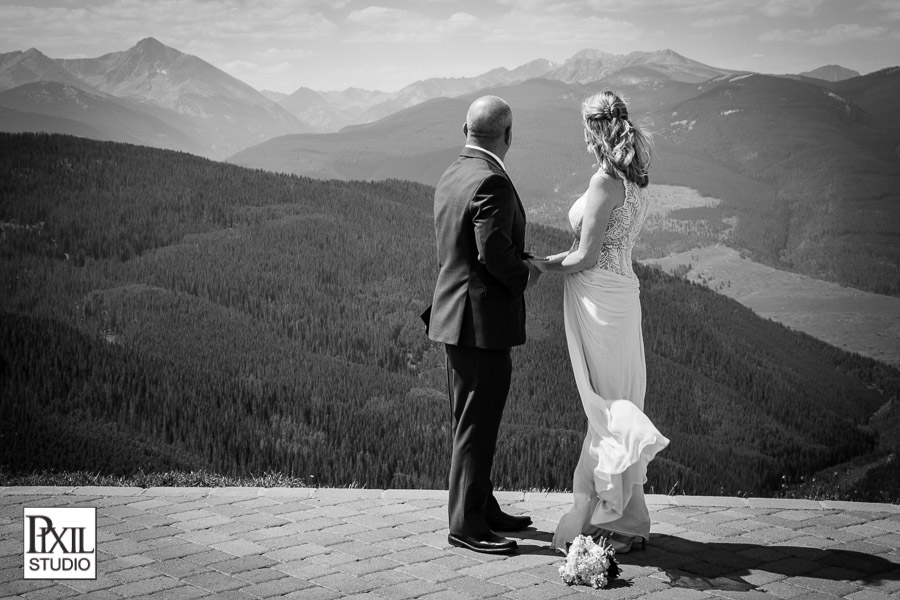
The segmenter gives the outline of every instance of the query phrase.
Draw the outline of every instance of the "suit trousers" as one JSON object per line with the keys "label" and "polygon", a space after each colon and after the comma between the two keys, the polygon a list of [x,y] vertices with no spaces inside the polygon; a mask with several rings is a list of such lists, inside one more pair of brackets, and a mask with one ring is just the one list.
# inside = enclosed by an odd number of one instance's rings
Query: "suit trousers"
{"label": "suit trousers", "polygon": [[451,399],[453,444],[449,480],[449,533],[459,536],[478,536],[490,530],[486,518],[500,515],[500,508],[494,496],[491,475],[499,428],[511,381],[512,363],[510,349],[484,349],[446,344],[447,364]]}

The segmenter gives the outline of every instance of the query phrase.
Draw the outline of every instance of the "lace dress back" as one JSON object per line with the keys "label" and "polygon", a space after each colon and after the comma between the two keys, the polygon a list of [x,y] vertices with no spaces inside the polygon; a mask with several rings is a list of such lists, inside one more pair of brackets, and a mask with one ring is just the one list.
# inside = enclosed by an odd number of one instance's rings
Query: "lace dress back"
{"label": "lace dress back", "polygon": [[[623,204],[612,211],[610,217],[600,255],[595,266],[629,278],[636,279],[632,266],[632,249],[645,221],[649,207],[649,196],[646,190],[629,181],[624,180],[625,198]],[[577,248],[580,240],[586,198],[583,194],[571,207],[568,216],[575,238],[573,249]]]}

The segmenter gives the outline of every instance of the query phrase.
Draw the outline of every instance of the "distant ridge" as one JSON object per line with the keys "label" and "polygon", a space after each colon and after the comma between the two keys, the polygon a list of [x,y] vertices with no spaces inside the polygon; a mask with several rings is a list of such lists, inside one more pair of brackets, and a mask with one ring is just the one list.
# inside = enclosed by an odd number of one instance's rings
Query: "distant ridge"
{"label": "distant ridge", "polygon": [[259,90],[262,95],[276,103],[286,98],[289,94],[284,93],[270,90]]}
{"label": "distant ridge", "polygon": [[630,84],[644,83],[652,81],[678,81],[690,83],[699,83],[721,75],[733,73],[734,71],[712,67],[687,58],[669,49],[652,52],[633,52],[626,55],[615,55],[593,50],[584,50],[578,53],[559,67],[547,73],[546,77],[570,83],[589,83],[597,81],[626,82]]}
{"label": "distant ridge", "polygon": [[98,139],[159,147],[166,149],[187,151],[201,155],[205,149],[179,128],[149,113],[136,103],[96,91],[89,91],[81,87],[53,81],[37,81],[0,92],[0,105],[10,110],[17,111],[14,117],[10,114],[5,115],[20,124],[0,119],[0,125],[8,132],[27,124],[49,133],[84,135]]}
{"label": "distant ridge", "polygon": [[[149,36],[128,50],[106,54],[97,58],[69,59],[50,59],[36,49],[0,55],[0,90],[11,90],[19,86],[41,82],[53,82],[112,99],[132,103],[129,107],[137,121],[151,118],[181,132],[187,139],[185,143],[173,148],[169,141],[156,142],[153,135],[139,137],[135,142],[153,146],[183,150],[215,158],[222,158],[247,146],[286,133],[312,131],[288,112],[253,88],[201,59],[165,45]],[[25,106],[16,109],[47,115],[48,123],[53,116],[80,120],[68,102],[60,102],[57,113],[47,102],[39,109],[31,111]],[[101,139],[129,139],[114,133]],[[53,127],[37,125],[42,131],[52,131]],[[90,119],[99,118],[102,122],[102,115],[94,114]],[[127,129],[134,125],[119,121]]]}
{"label": "distant ridge", "polygon": [[[837,93],[847,97],[890,126],[900,132],[900,113],[897,109],[897,103],[900,96],[900,66],[893,66],[854,78],[832,83],[828,87]],[[894,152],[895,156],[900,157],[900,143],[898,143]]]}
{"label": "distant ridge", "polygon": [[[572,84],[585,84],[601,81],[609,85],[630,85],[666,82],[698,83],[733,71],[712,67],[687,58],[669,49],[652,52],[633,52],[626,55],[616,55],[593,49],[583,49],[561,64],[543,59],[535,60],[513,69],[497,68],[474,77],[448,78],[431,78],[415,82],[396,92],[380,92],[350,88],[341,92],[318,92],[343,118],[342,125],[355,125],[374,122],[425,101],[441,97],[454,98],[481,90],[522,83],[530,79],[545,78]],[[306,123],[312,110],[318,122],[311,124],[320,132],[338,131],[341,119],[331,120],[334,125],[330,130],[321,127],[330,120],[319,120],[322,110],[319,100],[313,99],[305,92],[305,99],[299,101],[295,96],[301,93],[303,87],[290,97],[279,100],[280,104],[300,120]]]}
{"label": "distant ridge", "polygon": [[352,116],[355,112],[351,109],[341,110],[334,106],[318,92],[306,87],[301,87],[293,93],[285,96],[277,101],[279,105],[315,131],[320,133],[338,130],[353,121]]}
{"label": "distant ridge", "polygon": [[860,72],[837,65],[827,65],[811,71],[805,72],[798,74],[801,76],[824,80],[831,82],[836,82],[860,76]]}
{"label": "distant ridge", "polygon": [[22,85],[42,81],[51,81],[88,90],[92,89],[92,86],[71,73],[54,60],[49,58],[34,47],[24,52],[17,51],[4,54],[0,54],[0,91],[10,89]]}

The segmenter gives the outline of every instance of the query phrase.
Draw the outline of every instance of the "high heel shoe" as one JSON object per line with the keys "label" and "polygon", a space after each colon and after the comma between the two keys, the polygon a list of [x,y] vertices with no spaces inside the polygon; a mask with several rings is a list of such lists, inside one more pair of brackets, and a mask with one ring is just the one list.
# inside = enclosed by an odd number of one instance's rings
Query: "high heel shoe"
{"label": "high heel shoe", "polygon": [[605,538],[608,545],[612,547],[616,554],[626,554],[631,551],[636,542],[640,545],[641,549],[645,549],[645,539],[640,536],[631,537],[601,529],[595,536]]}

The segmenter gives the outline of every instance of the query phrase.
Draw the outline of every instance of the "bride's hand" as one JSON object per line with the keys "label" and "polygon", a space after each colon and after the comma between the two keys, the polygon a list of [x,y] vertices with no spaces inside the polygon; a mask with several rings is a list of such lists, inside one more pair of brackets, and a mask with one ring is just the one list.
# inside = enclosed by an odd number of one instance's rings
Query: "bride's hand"
{"label": "bride's hand", "polygon": [[537,257],[529,258],[529,262],[534,265],[537,269],[543,273],[547,272],[547,265],[549,261],[545,258]]}

